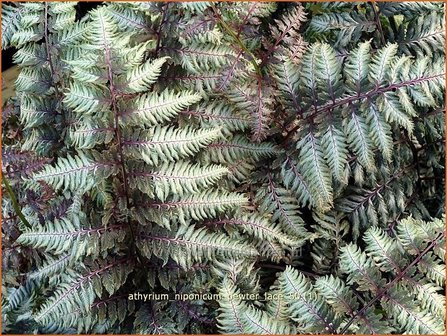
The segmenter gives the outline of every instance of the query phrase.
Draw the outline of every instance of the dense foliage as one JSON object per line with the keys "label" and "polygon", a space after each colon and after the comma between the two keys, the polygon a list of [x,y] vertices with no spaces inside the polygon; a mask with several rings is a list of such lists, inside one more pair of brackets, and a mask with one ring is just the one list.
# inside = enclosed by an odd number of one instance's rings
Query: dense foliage
{"label": "dense foliage", "polygon": [[[445,306],[445,148],[445,48],[444,4],[435,2],[281,3],[139,3],[100,3],[84,15],[76,2],[2,3],[2,47],[16,49],[14,61],[21,70],[16,82],[16,95],[2,111],[3,175],[2,224],[3,241],[2,318],[3,333],[335,333],[379,333],[444,334]],[[168,298],[137,299],[139,294],[168,294]],[[181,301],[177,293],[194,298]]]}

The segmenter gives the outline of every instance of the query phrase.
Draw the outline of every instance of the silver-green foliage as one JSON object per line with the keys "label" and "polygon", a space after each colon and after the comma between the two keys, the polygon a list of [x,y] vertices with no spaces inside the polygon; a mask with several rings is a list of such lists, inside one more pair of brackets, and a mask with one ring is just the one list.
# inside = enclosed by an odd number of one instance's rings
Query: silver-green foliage
{"label": "silver-green foliage", "polygon": [[[322,333],[443,333],[445,268],[441,217],[444,211],[445,118],[444,4],[436,3],[327,3],[283,4],[255,2],[146,3],[120,2],[98,4],[81,18],[82,3],[3,3],[2,47],[16,47],[14,61],[21,71],[16,83],[16,95],[3,116],[3,171],[17,199],[3,192],[4,243],[3,324],[5,332],[59,333],[246,333],[265,334]],[[220,300],[175,300],[147,301],[130,299],[128,294],[137,293],[219,293]],[[275,300],[242,300],[237,294],[274,294]]]}
{"label": "silver-green foliage", "polygon": [[[303,333],[339,333],[343,332],[369,334],[401,333],[405,330],[413,334],[443,334],[445,330],[445,298],[440,292],[445,279],[444,250],[445,244],[444,219],[427,223],[410,217],[400,222],[397,227],[397,238],[391,238],[384,230],[374,227],[367,230],[363,238],[366,245],[364,250],[352,243],[341,248],[340,276],[326,275],[312,280],[290,266],[280,273],[276,282],[264,296],[266,301],[263,307],[259,308],[250,303],[240,301],[238,285],[225,275],[222,280],[219,325],[224,333],[260,333],[277,334],[294,332]],[[427,276],[422,279],[414,274],[417,268]],[[416,264],[412,261],[422,257],[427,262]]]}

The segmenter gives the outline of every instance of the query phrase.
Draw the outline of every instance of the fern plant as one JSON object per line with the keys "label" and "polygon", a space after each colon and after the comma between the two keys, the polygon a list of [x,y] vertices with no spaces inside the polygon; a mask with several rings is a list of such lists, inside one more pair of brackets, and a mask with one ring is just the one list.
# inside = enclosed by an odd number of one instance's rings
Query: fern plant
{"label": "fern plant", "polygon": [[2,325],[5,333],[254,333],[258,334],[331,333],[444,333],[444,218],[444,114],[445,104],[444,5],[439,3],[312,3],[209,2],[167,3],[114,2],[93,4],[86,13],[83,3],[6,3],[2,5],[2,48],[16,48],[14,61],[20,68],[15,95],[3,109],[3,278]]}
{"label": "fern plant", "polygon": [[[327,275],[311,279],[289,266],[279,274],[275,284],[264,294],[265,298],[277,297],[276,301],[270,299],[260,308],[242,301],[238,298],[239,290],[236,283],[228,276],[224,275],[220,291],[222,293],[220,329],[224,332],[231,333],[279,334],[286,333],[354,333],[381,334],[400,333],[405,330],[413,334],[441,334],[444,329],[445,297],[438,292],[445,281],[444,253],[445,249],[445,228],[444,219],[428,223],[409,217],[398,224],[396,238],[392,238],[382,229],[373,226],[366,231],[363,239],[366,247],[363,251],[356,244],[350,243],[341,248],[339,276]],[[424,281],[414,275],[418,271],[425,275]]]}

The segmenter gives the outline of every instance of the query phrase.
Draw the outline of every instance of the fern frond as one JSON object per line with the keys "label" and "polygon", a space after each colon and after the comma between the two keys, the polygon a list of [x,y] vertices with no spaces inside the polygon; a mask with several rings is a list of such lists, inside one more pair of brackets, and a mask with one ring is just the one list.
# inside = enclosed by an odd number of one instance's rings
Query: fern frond
{"label": "fern frond", "polygon": [[74,7],[75,7],[77,3],[75,2],[60,2],[58,3],[53,3],[50,5],[50,9],[51,13],[56,14],[70,13],[70,12],[74,11]]}
{"label": "fern frond", "polygon": [[227,168],[217,165],[212,165],[204,166],[196,164],[190,164],[185,161],[178,161],[174,163],[169,162],[154,170],[148,171],[144,169],[129,174],[131,187],[139,189],[152,197],[157,196],[161,201],[165,201],[169,195],[177,195],[182,196],[189,193],[197,193],[203,189],[210,187],[218,181],[223,176],[229,172]]}
{"label": "fern frond", "polygon": [[65,95],[64,103],[78,113],[84,113],[91,114],[100,112],[105,111],[109,109],[109,103],[110,97],[99,88],[93,85],[84,85],[77,81],[73,81],[70,85],[69,91]]}
{"label": "fern frond", "polygon": [[306,236],[306,231],[297,200],[296,199],[289,190],[276,185],[272,177],[269,173],[267,176],[268,183],[259,189],[256,194],[255,199],[259,206],[261,212],[272,214],[271,221],[279,221],[285,230],[298,236]]}
{"label": "fern frond", "polygon": [[369,130],[368,126],[364,117],[353,112],[350,116],[351,117],[345,127],[346,128],[345,132],[350,146],[357,157],[362,166],[369,171],[372,172],[376,171],[373,150],[372,141],[369,135]]}
{"label": "fern frond", "polygon": [[281,230],[278,226],[273,224],[266,218],[250,214],[233,217],[228,219],[221,219],[208,223],[211,225],[224,225],[240,227],[249,234],[254,236],[260,240],[276,241],[286,246],[296,247],[303,245],[303,240],[296,237],[290,236],[283,232]]}
{"label": "fern frond", "polygon": [[300,33],[300,29],[303,22],[306,21],[306,13],[303,6],[301,4],[297,4],[285,12],[277,19],[275,20],[275,25],[269,24],[270,32],[274,40],[273,44],[269,44],[267,47],[267,55],[264,56],[264,61],[265,63],[272,53],[276,59],[283,60],[285,58],[297,65],[300,61],[303,53],[305,49],[306,45]]}
{"label": "fern frond", "polygon": [[252,243],[260,255],[264,258],[278,263],[285,259],[286,259],[286,252],[284,248],[280,243],[273,241],[265,240],[253,239]]}
{"label": "fern frond", "polygon": [[359,285],[358,290],[365,291],[371,290],[375,293],[379,292],[381,288],[385,285],[385,281],[382,277],[378,269],[374,266],[374,262],[354,244],[349,244],[341,248],[340,265],[340,270],[348,275],[348,284],[352,284],[355,283]]}
{"label": "fern frond", "polygon": [[155,127],[149,130],[136,131],[123,141],[124,149],[125,153],[130,156],[135,158],[142,159],[150,165],[157,165],[161,162],[171,161],[172,162],[190,156],[194,154],[220,137],[221,133],[219,128],[195,129],[191,127],[178,128],[170,127]]}
{"label": "fern frond", "polygon": [[107,10],[111,15],[114,19],[120,30],[126,30],[134,32],[134,29],[142,30],[152,32],[150,28],[150,21],[149,17],[126,6],[120,3],[114,3],[109,6],[107,6]]}
{"label": "fern frond", "polygon": [[242,158],[247,158],[253,160],[259,160],[266,157],[271,157],[279,153],[279,149],[274,145],[268,142],[264,142],[260,144],[256,144],[249,142],[244,136],[236,136],[231,141],[223,142],[218,142],[208,145],[204,154],[214,162],[232,162]]}
{"label": "fern frond", "polygon": [[308,184],[304,179],[300,169],[297,163],[293,161],[291,157],[287,155],[286,158],[281,167],[281,177],[284,185],[296,194],[295,195],[300,204],[304,206],[308,205],[312,206],[316,203],[315,197]]}
{"label": "fern frond", "polygon": [[445,315],[445,297],[440,293],[441,287],[436,286],[431,283],[426,283],[407,278],[404,278],[402,282],[406,285],[406,289],[410,292],[420,301],[422,309],[432,312],[436,315],[442,319]]}
{"label": "fern frond", "polygon": [[243,83],[242,85],[238,86],[231,92],[229,94],[230,101],[235,104],[236,108],[241,111],[247,111],[252,120],[251,126],[252,130],[252,137],[253,141],[258,142],[265,139],[268,134],[269,125],[269,121],[273,112],[272,105],[273,101],[272,96],[272,91],[266,86],[262,85],[261,78],[254,82]]}
{"label": "fern frond", "polygon": [[[399,241],[409,254],[414,255],[420,254],[424,249],[429,241],[433,241],[439,233],[443,231],[443,226],[439,225],[442,221],[435,220],[431,222],[426,222],[409,217],[400,222],[397,231]],[[434,249],[434,253],[428,254],[424,257],[418,265],[419,270],[439,286],[442,286],[445,281],[445,265],[443,264],[445,249],[441,246]]]}
{"label": "fern frond", "polygon": [[282,60],[277,64],[273,65],[273,76],[276,82],[281,93],[280,98],[284,103],[288,107],[296,114],[300,114],[302,113],[300,104],[297,98],[298,94],[299,76],[299,66],[295,64],[290,60],[286,58]]}
{"label": "fern frond", "polygon": [[440,3],[432,2],[434,3],[417,2],[412,3],[382,3],[378,4],[381,11],[384,15],[389,16],[397,15],[399,14],[409,18],[426,14],[434,12],[444,12],[444,5]]}
{"label": "fern frond", "polygon": [[46,262],[38,269],[28,274],[30,279],[36,279],[39,281],[46,277],[50,278],[61,274],[66,272],[66,269],[69,263],[70,259],[69,260],[70,254],[62,254],[56,258],[48,256]]}
{"label": "fern frond", "polygon": [[[337,59],[336,54],[333,48],[326,44],[320,44],[317,49],[319,56],[315,65],[316,74],[317,78],[321,81],[319,86],[323,88],[322,92],[320,91],[320,99],[322,98],[326,100],[335,102],[335,98],[340,95],[343,91],[343,87],[341,81],[341,64]],[[325,95],[321,98],[321,94]]]}
{"label": "fern frond", "polygon": [[190,44],[177,50],[181,57],[180,61],[183,68],[192,73],[199,74],[203,71],[206,71],[217,68],[218,69],[228,64],[230,60],[230,57],[235,57],[236,53],[229,47],[222,45],[205,45],[196,43],[198,44]]}
{"label": "fern frond", "polygon": [[342,315],[346,313],[352,316],[358,308],[358,303],[353,293],[350,292],[348,287],[343,283],[343,281],[331,275],[323,277],[317,279],[315,283],[315,287],[317,290],[327,301],[334,309],[337,313]]}
{"label": "fern frond", "polygon": [[124,321],[124,311],[128,311],[129,313],[133,313],[135,309],[135,304],[133,300],[128,300],[127,295],[118,295],[116,294],[108,298],[97,300],[92,304],[89,312],[86,312],[79,308],[71,310],[64,318],[62,322],[62,326],[73,327],[77,327],[78,332],[87,331],[100,331],[106,326],[114,326]]}
{"label": "fern frond", "polygon": [[59,220],[56,219],[53,223],[49,223],[46,227],[37,229],[36,231],[32,230],[27,230],[19,236],[18,241],[26,245],[30,245],[39,248],[45,248],[47,252],[53,250],[55,254],[60,254],[69,249],[70,241],[66,240],[66,237],[70,237],[70,231],[74,231],[80,228],[79,218],[75,217],[72,222],[66,218]]}
{"label": "fern frond", "polygon": [[222,298],[219,302],[220,306],[220,318],[218,321],[220,330],[225,333],[230,333],[269,334],[290,334],[295,332],[295,328],[282,321],[279,321],[274,319],[266,313],[244,303],[240,300],[241,293],[231,281],[226,278],[225,277],[220,288],[220,294]]}
{"label": "fern frond", "polygon": [[227,211],[234,210],[238,207],[247,203],[246,197],[240,194],[214,191],[203,191],[197,194],[186,195],[182,197],[175,195],[169,200],[162,202],[154,202],[150,204],[148,209],[144,208],[135,210],[139,220],[143,225],[150,221],[154,221],[160,225],[169,228],[171,222],[174,218],[184,225],[187,225],[187,220],[192,219],[198,221],[214,217]]}
{"label": "fern frond", "polygon": [[55,46],[66,47],[71,47],[71,46],[81,42],[84,40],[87,34],[89,27],[85,22],[76,22],[55,33],[55,37],[53,42]]}
{"label": "fern frond", "polygon": [[207,17],[202,15],[197,16],[179,23],[179,40],[181,44],[185,46],[189,44],[213,44],[218,45],[222,43],[223,38],[223,34],[215,22],[210,21]]}
{"label": "fern frond", "polygon": [[88,34],[88,38],[91,43],[97,48],[105,51],[109,50],[113,47],[117,47],[112,43],[117,42],[117,46],[119,44],[117,40],[118,40],[119,36],[118,31],[118,27],[114,24],[115,22],[113,17],[110,12],[109,13],[105,7],[101,7],[94,10],[90,13],[91,17],[90,30]]}
{"label": "fern frond", "polygon": [[339,260],[339,248],[344,245],[344,238],[348,233],[350,226],[348,221],[344,220],[343,214],[332,210],[326,213],[316,212],[313,213],[313,218],[316,223],[312,227],[315,233],[316,237],[312,247],[311,255],[313,259],[313,266],[314,271],[320,274],[326,274],[336,268]]}
{"label": "fern frond", "polygon": [[329,167],[333,175],[337,180],[347,184],[347,178],[345,172],[345,168],[348,161],[348,147],[345,140],[343,132],[333,125],[329,125],[324,135],[321,140],[321,145],[323,153]]}
{"label": "fern frond", "polygon": [[288,304],[289,314],[299,325],[298,331],[305,332],[311,332],[317,330],[324,330],[329,332],[333,332],[337,329],[339,322],[332,310],[324,300],[312,290],[312,286],[306,278],[299,272],[288,266],[284,272],[278,277],[278,287],[283,294]]}
{"label": "fern frond", "polygon": [[117,77],[120,84],[120,89],[125,93],[134,93],[143,92],[147,90],[157,79],[160,75],[162,66],[168,60],[168,57],[159,58],[152,61],[148,61],[141,65],[127,71],[124,78]]}
{"label": "fern frond", "polygon": [[267,17],[273,13],[277,8],[277,3],[247,3],[241,2],[233,4],[225,3],[220,4],[224,12],[224,14],[228,12],[228,16],[232,18],[235,16],[234,20],[239,23],[243,23],[245,19],[245,21],[258,25],[261,18]]}
{"label": "fern frond", "polygon": [[140,96],[130,102],[126,101],[125,103],[127,107],[122,116],[123,122],[129,125],[141,125],[150,126],[160,124],[170,120],[177,115],[180,111],[189,106],[196,103],[201,100],[201,97],[197,94],[188,91],[176,93],[166,90],[159,94],[154,92]]}
{"label": "fern frond", "polygon": [[6,4],[2,4],[2,50],[7,49],[10,45],[11,40],[13,35],[20,29],[21,16],[24,14],[25,8]]}
{"label": "fern frond", "polygon": [[35,69],[27,67],[22,70],[16,80],[15,85],[17,90],[38,95],[46,95],[50,89],[52,81],[49,71],[45,68],[37,68]]}
{"label": "fern frond", "polygon": [[177,264],[185,269],[191,266],[193,262],[202,262],[203,259],[212,260],[221,257],[253,257],[257,255],[257,251],[249,245],[232,239],[221,233],[208,233],[205,228],[197,229],[193,226],[180,226],[176,232],[167,232],[158,228],[152,228],[151,233],[143,233],[139,235],[138,246],[142,253],[149,258],[154,255],[163,260],[165,265],[171,257]]}
{"label": "fern frond", "polygon": [[243,309],[243,304],[241,300],[235,300],[234,295],[237,290],[235,286],[228,278],[224,278],[220,289],[220,293],[223,299],[219,302],[220,306],[220,312],[218,322],[219,327],[223,332],[227,333],[231,333],[240,334],[244,333],[244,327],[240,317]]}
{"label": "fern frond", "polygon": [[333,192],[331,184],[331,176],[330,171],[323,156],[323,152],[319,141],[314,134],[310,133],[302,139],[297,145],[297,149],[300,149],[299,159],[300,165],[303,172],[303,178],[309,183],[309,187],[315,198],[315,206],[319,209],[326,209],[331,207],[333,202]]}
{"label": "fern frond", "polygon": [[55,31],[63,30],[71,26],[75,22],[76,16],[76,10],[74,7],[76,6],[76,2],[60,2],[62,3],[52,4],[49,7],[49,12],[51,13],[51,17],[50,24]]}
{"label": "fern frond", "polygon": [[359,226],[364,226],[370,223],[375,226],[379,225],[379,220],[384,223],[389,221],[395,215],[397,211],[405,211],[405,200],[407,196],[402,190],[398,189],[402,182],[409,183],[415,177],[408,172],[408,167],[392,173],[392,174],[384,176],[384,181],[375,181],[375,188],[368,190],[361,188],[349,188],[350,194],[345,196],[342,201],[337,204],[337,207],[351,216],[353,225],[353,230],[357,236],[359,230]]}
{"label": "fern frond", "polygon": [[386,72],[389,72],[390,68],[393,58],[396,54],[397,50],[397,44],[388,44],[387,46],[380,50],[372,57],[370,67],[369,69],[370,71],[369,75],[372,80],[377,86],[385,84],[390,84],[385,81]]}
{"label": "fern frond", "polygon": [[47,56],[46,51],[43,46],[37,44],[31,43],[26,45],[22,48],[17,51],[14,55],[14,63],[18,64],[23,67],[24,66],[43,66],[47,61]]}
{"label": "fern frond", "polygon": [[24,125],[24,129],[35,127],[43,124],[52,122],[55,115],[54,111],[55,109],[55,102],[48,99],[42,99],[28,95],[23,95],[23,96],[20,102],[20,120]]}
{"label": "fern frond", "polygon": [[17,288],[15,288],[12,292],[7,294],[6,300],[6,304],[2,304],[2,315],[14,310],[18,308],[21,304],[27,300],[29,300],[35,291],[39,286],[39,282],[36,280],[32,280],[30,279],[23,284]]}
{"label": "fern frond", "polygon": [[[140,334],[174,334],[178,333],[174,320],[171,313],[167,315],[163,312],[166,312],[166,303],[160,302],[155,302],[149,306],[145,305],[141,306],[139,310],[135,313],[134,327],[136,331]],[[151,319],[146,318],[151,315]]]}
{"label": "fern frond", "polygon": [[[430,239],[428,235],[426,235],[426,231],[432,231],[431,235],[435,235],[442,230],[440,225],[437,225],[438,220],[436,220],[429,224],[429,223],[410,217],[401,220],[397,228],[397,234],[400,242],[406,249],[410,254],[415,255],[419,254],[425,247],[426,243]],[[441,223],[443,221],[438,221]]]}
{"label": "fern frond", "polygon": [[353,11],[344,11],[340,12],[323,13],[312,18],[309,28],[312,32],[321,33],[319,39],[323,39],[331,32],[335,34],[336,38],[335,45],[340,48],[346,47],[349,43],[354,43],[360,39],[363,32],[373,32],[376,28],[376,22],[368,19],[364,14]]}
{"label": "fern frond", "polygon": [[418,266],[418,268],[421,273],[425,274],[427,278],[439,286],[443,286],[445,282],[446,278],[445,272],[446,268],[444,264],[440,264],[440,260],[432,254],[427,254],[422,260]]}
{"label": "fern frond", "polygon": [[270,299],[266,303],[265,307],[266,311],[273,319],[281,321],[289,321],[288,306],[287,302],[284,298],[282,293],[278,289],[274,289],[266,293],[265,292],[265,297]]}
{"label": "fern frond", "polygon": [[237,283],[239,288],[243,289],[246,293],[256,293],[259,289],[259,279],[257,275],[257,271],[255,265],[255,261],[243,259],[230,258],[225,260],[214,260],[211,269],[213,273],[221,279],[227,278],[233,282],[233,283]]}
{"label": "fern frond", "polygon": [[128,259],[121,259],[108,264],[104,264],[84,275],[80,275],[75,273],[67,274],[65,281],[60,284],[53,294],[41,307],[34,315],[35,320],[43,324],[56,323],[69,311],[74,307],[86,312],[90,311],[96,295],[101,293],[103,287],[112,295],[125,281],[128,275],[131,271],[129,268],[130,264]]}
{"label": "fern frond", "polygon": [[403,25],[399,26],[399,34],[397,37],[399,45],[399,49],[409,56],[415,53],[419,56],[423,56],[425,55],[430,56],[433,54],[439,53],[444,54],[444,49],[440,47],[445,43],[445,32],[443,27],[444,19],[444,15],[440,15],[441,13],[434,11],[425,17],[425,15],[421,16],[416,19],[411,21],[407,26]]}
{"label": "fern frond", "polygon": [[375,263],[382,272],[387,272],[392,271],[396,272],[400,271],[406,261],[407,261],[399,250],[398,243],[386,234],[385,232],[378,228],[372,227],[365,233],[364,240],[367,245],[365,250],[368,255],[369,256],[374,259]]}
{"label": "fern frond", "polygon": [[214,101],[208,103],[200,104],[197,108],[181,112],[181,114],[189,118],[194,117],[200,120],[200,125],[208,127],[212,125],[217,125],[221,126],[223,132],[232,134],[235,131],[242,131],[249,128],[250,118],[244,114],[238,114],[234,107],[225,103],[225,102]]}
{"label": "fern frond", "polygon": [[439,321],[440,320],[424,311],[422,311],[417,307],[417,303],[411,298],[406,298],[402,293],[403,288],[394,287],[387,296],[381,303],[389,315],[394,319],[396,323],[400,325],[402,329],[407,330],[415,334],[443,334],[445,331],[444,323]]}
{"label": "fern frond", "polygon": [[[14,96],[5,105],[2,122],[2,172],[6,192],[2,200],[3,287],[2,310],[3,333],[57,334],[68,333],[212,334],[216,332],[266,334],[393,334],[445,333],[445,218],[444,214],[445,118],[445,3],[350,3],[336,2],[305,4],[245,3],[133,3],[121,2],[87,5],[70,1],[9,3],[2,5],[2,47],[15,48],[13,60],[19,71]],[[148,293],[167,294],[153,299]]]}
{"label": "fern frond", "polygon": [[24,245],[32,246],[35,248],[42,248],[47,252],[51,252],[58,255],[71,250],[71,258],[77,259],[81,256],[92,255],[97,255],[101,251],[106,251],[125,239],[125,230],[123,230],[123,225],[110,225],[106,227],[92,228],[79,227],[79,223],[75,224],[64,218],[53,222],[48,222],[45,227],[34,230],[26,230],[19,236],[18,241]]}
{"label": "fern frond", "polygon": [[387,94],[383,95],[385,96],[379,97],[378,102],[378,106],[385,112],[385,116],[387,121],[393,121],[398,123],[407,129],[410,134],[413,132],[414,125],[413,122],[406,113],[403,113],[404,107],[395,95]]}
{"label": "fern frond", "polygon": [[344,71],[347,78],[347,85],[349,89],[358,94],[360,94],[365,86],[369,87],[368,79],[369,71],[369,64],[371,60],[371,43],[368,41],[359,44],[358,48],[351,52],[345,66]]}
{"label": "fern frond", "polygon": [[384,116],[380,113],[377,107],[373,104],[371,104],[366,120],[369,126],[371,138],[378,149],[379,148],[385,160],[390,161],[392,156],[393,146],[391,127],[389,125],[385,120]]}
{"label": "fern frond", "polygon": [[[331,275],[323,277],[317,279],[315,283],[315,288],[326,300],[333,308],[338,315],[342,316],[347,315],[353,318],[359,307],[359,304],[355,296],[346,285],[343,281]],[[359,315],[355,324],[355,326],[351,326],[352,330],[356,332],[375,333],[389,332],[391,330],[387,325],[386,321],[380,321],[380,315],[375,315],[370,309],[363,315]]]}
{"label": "fern frond", "polygon": [[15,31],[11,38],[10,43],[13,46],[17,48],[23,47],[25,44],[36,42],[42,38],[42,34],[38,28],[34,26],[26,28],[23,28],[20,30]]}
{"label": "fern frond", "polygon": [[[77,83],[88,83],[105,84],[107,81],[106,76],[103,70],[96,66],[92,64],[79,64],[79,62],[74,61],[66,61],[70,65],[77,64],[77,66],[71,66],[72,78],[76,80]],[[97,59],[92,58],[92,62],[97,61]],[[88,89],[88,86],[85,88],[90,91],[92,91]],[[82,65],[86,65],[85,67]]]}
{"label": "fern frond", "polygon": [[93,153],[89,154],[85,152],[78,152],[78,156],[68,156],[65,158],[58,159],[54,166],[46,166],[41,172],[33,174],[32,178],[29,182],[36,183],[33,181],[43,181],[51,185],[54,189],[73,190],[81,190],[86,191],[93,187],[97,183],[97,179],[105,178],[111,174],[112,174],[115,168],[113,164],[96,160],[98,158],[98,154]]}
{"label": "fern frond", "polygon": [[43,124],[38,127],[31,129],[27,137],[24,141],[21,147],[23,151],[34,151],[37,155],[42,156],[48,156],[51,151],[54,147],[60,140],[60,136],[56,133],[55,129],[45,124]]}
{"label": "fern frond", "polygon": [[100,144],[107,144],[111,142],[113,138],[115,129],[106,123],[100,122],[96,123],[85,118],[85,122],[81,122],[76,124],[69,128],[68,133],[68,138],[71,144],[72,144],[78,149],[91,149]]}
{"label": "fern frond", "polygon": [[30,152],[25,151],[13,150],[6,150],[8,149],[2,151],[2,173],[9,177],[20,177],[27,178],[33,173],[40,170],[47,164],[52,161],[51,159],[37,156]]}

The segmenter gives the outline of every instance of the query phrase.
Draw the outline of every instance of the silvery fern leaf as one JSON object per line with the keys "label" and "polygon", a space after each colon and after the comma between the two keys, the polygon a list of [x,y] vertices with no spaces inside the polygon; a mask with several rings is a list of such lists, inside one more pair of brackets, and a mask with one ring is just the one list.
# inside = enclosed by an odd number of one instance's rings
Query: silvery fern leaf
{"label": "silvery fern leaf", "polygon": [[206,228],[197,229],[193,226],[180,226],[177,231],[171,232],[161,229],[152,228],[148,233],[141,233],[137,242],[139,248],[143,254],[149,257],[154,255],[163,260],[165,265],[170,257],[182,267],[186,268],[196,261],[200,262],[204,259],[211,260],[221,257],[256,257],[257,251],[249,245],[230,238],[222,233],[215,233],[207,232]]}
{"label": "silvery fern leaf", "polygon": [[140,189],[142,192],[146,193],[152,197],[156,196],[162,201],[166,200],[169,195],[178,195],[182,196],[186,194],[198,193],[203,188],[208,188],[213,185],[229,172],[228,168],[218,165],[206,165],[192,164],[185,161],[178,161],[174,163],[168,161],[159,167],[150,169],[143,166],[135,166],[132,173],[129,173],[131,187]]}
{"label": "silvery fern leaf", "polygon": [[98,153],[77,152],[79,153],[75,156],[68,156],[65,158],[59,158],[53,166],[48,165],[38,173],[34,173],[32,177],[27,181],[32,185],[36,185],[38,181],[44,181],[56,189],[67,190],[82,190],[85,192],[93,187],[97,183],[94,178],[103,179],[113,173],[115,169],[115,163],[104,161],[97,161],[98,157]]}
{"label": "silvery fern leaf", "polygon": [[156,82],[157,78],[160,76],[162,65],[170,58],[166,57],[162,57],[164,58],[159,58],[152,61],[148,61],[141,65],[127,71],[124,77],[118,77],[118,86],[119,90],[125,93],[134,93],[143,92],[150,88],[151,85]]}
{"label": "silvery fern leaf", "polygon": [[128,155],[135,158],[140,158],[150,165],[157,165],[161,162],[174,161],[193,155],[206,146],[219,138],[221,133],[219,128],[199,129],[195,129],[191,127],[177,128],[167,126],[163,127],[158,126],[151,129],[138,131],[134,132],[125,138],[123,142],[124,146],[124,152]]}
{"label": "silvery fern leaf", "polygon": [[141,125],[150,126],[164,123],[174,118],[179,112],[201,100],[200,95],[189,91],[175,93],[166,89],[160,93],[153,92],[142,95],[132,100],[131,102],[127,101],[122,105],[126,106],[122,115],[123,122],[127,125]]}

